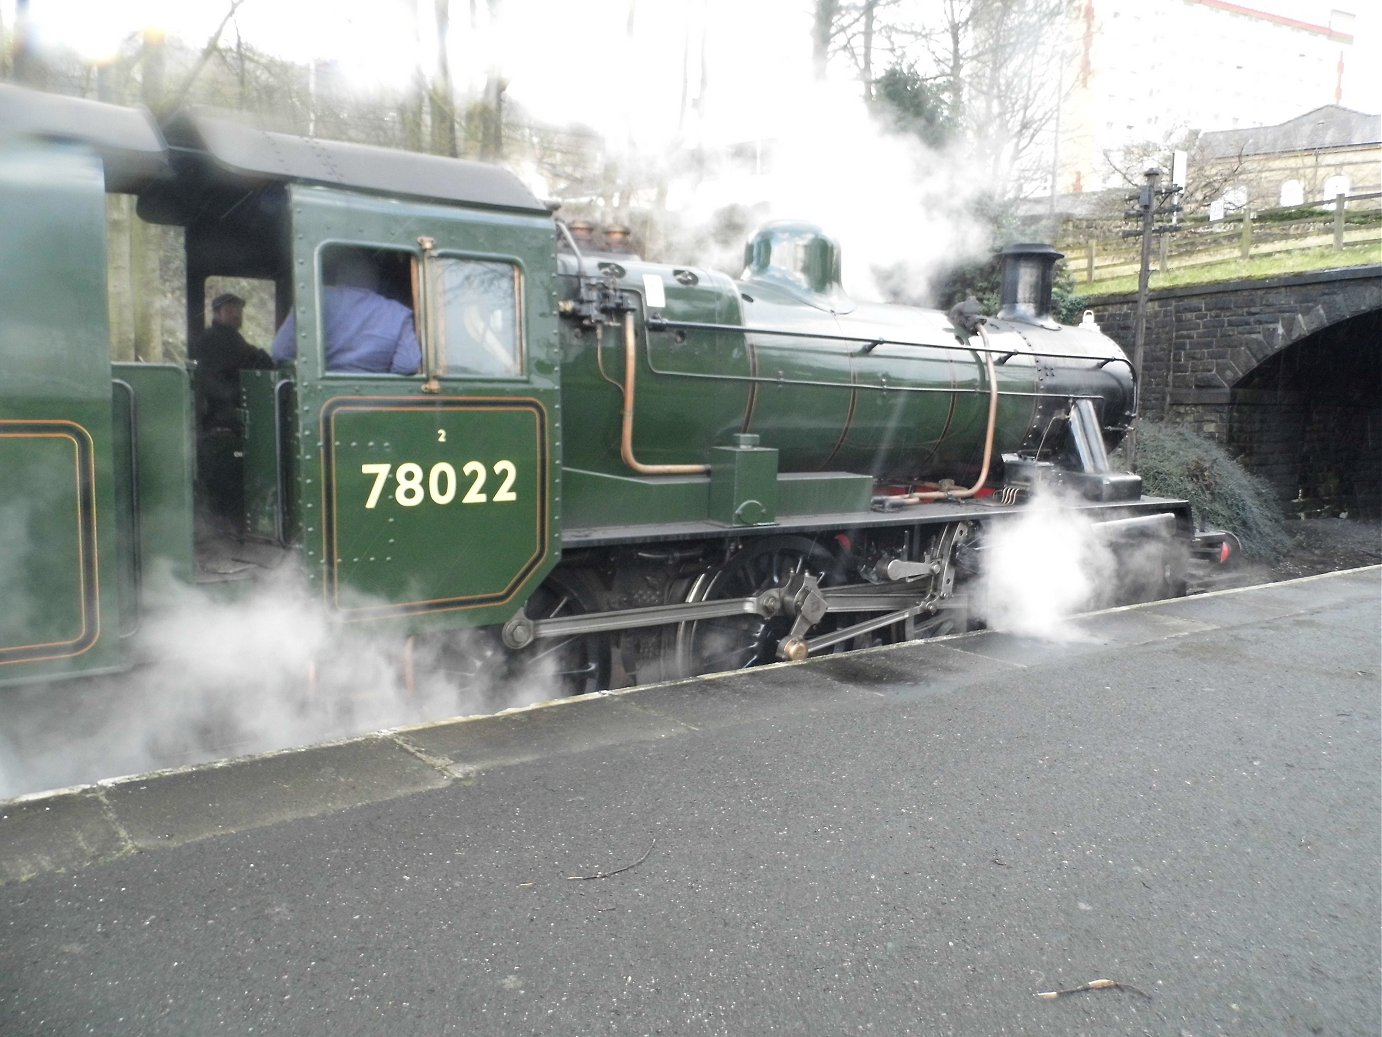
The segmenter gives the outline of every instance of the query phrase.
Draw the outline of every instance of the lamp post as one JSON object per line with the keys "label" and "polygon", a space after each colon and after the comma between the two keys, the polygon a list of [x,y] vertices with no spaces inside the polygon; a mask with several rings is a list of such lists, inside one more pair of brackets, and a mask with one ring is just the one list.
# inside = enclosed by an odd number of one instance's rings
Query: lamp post
{"label": "lamp post", "polygon": [[1134,345],[1132,362],[1134,375],[1134,403],[1132,425],[1125,440],[1124,453],[1129,469],[1136,472],[1136,426],[1141,407],[1143,363],[1152,244],[1154,235],[1172,230],[1170,226],[1156,226],[1155,221],[1158,216],[1178,213],[1181,207],[1171,201],[1183,189],[1176,184],[1164,189],[1158,189],[1158,183],[1164,172],[1158,165],[1151,165],[1144,172],[1144,184],[1136,196],[1129,195],[1129,201],[1136,201],[1136,208],[1128,211],[1127,216],[1140,218],[1140,229],[1123,232],[1125,236],[1140,235],[1141,241],[1138,290],[1134,324]]}
{"label": "lamp post", "polygon": [[1141,243],[1137,301],[1135,310],[1133,363],[1134,379],[1134,426],[1128,433],[1125,455],[1130,469],[1136,472],[1136,424],[1140,411],[1146,316],[1150,270],[1151,246],[1153,235],[1153,223],[1156,211],[1156,186],[1162,174],[1161,168],[1153,164],[1144,171],[1145,182],[1139,193],[1137,207],[1141,217]]}

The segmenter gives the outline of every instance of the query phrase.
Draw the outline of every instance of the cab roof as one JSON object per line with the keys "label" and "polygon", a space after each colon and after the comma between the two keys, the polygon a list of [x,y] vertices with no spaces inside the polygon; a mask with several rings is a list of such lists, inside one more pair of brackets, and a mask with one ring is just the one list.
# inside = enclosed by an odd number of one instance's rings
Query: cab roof
{"label": "cab roof", "polygon": [[510,171],[478,162],[374,146],[311,138],[256,128],[224,114],[204,109],[180,111],[164,124],[164,134],[173,152],[175,168],[191,164],[212,181],[231,180],[261,184],[303,182],[496,209],[526,211],[548,215],[549,209]]}
{"label": "cab roof", "polygon": [[252,127],[233,114],[196,108],[180,111],[160,126],[146,110],[0,84],[0,136],[77,143],[93,149],[104,162],[107,191],[141,193],[159,181],[185,181],[177,186],[161,185],[147,201],[158,222],[181,222],[179,205],[167,206],[168,199],[188,199],[210,188],[253,188],[291,182],[318,184],[381,194],[548,215],[550,210],[514,175],[506,169],[477,162],[368,145],[310,138]]}
{"label": "cab roof", "polygon": [[153,117],[146,109],[120,106],[78,98],[41,92],[0,83],[0,138],[11,138],[74,143],[90,147],[103,161],[107,192],[135,192],[153,181],[170,175],[167,151],[163,138]]}

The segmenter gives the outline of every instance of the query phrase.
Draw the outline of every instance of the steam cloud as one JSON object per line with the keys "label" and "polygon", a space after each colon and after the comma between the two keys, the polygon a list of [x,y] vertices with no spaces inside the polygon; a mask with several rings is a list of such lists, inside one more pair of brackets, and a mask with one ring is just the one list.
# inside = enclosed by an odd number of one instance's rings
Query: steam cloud
{"label": "steam cloud", "polygon": [[[452,41],[470,56],[452,63],[475,73],[503,69],[512,102],[535,122],[555,126],[582,125],[601,138],[607,163],[598,195],[582,180],[564,211],[639,225],[638,213],[653,212],[663,239],[646,242],[648,259],[705,266],[736,276],[742,271],[746,236],[769,219],[812,221],[842,244],[845,288],[858,302],[930,303],[928,286],[938,269],[984,256],[990,245],[987,228],[973,217],[973,203],[987,188],[961,148],[935,152],[913,135],[892,132],[866,107],[855,72],[842,60],[829,70],[833,78],[818,79],[812,61],[810,12],[789,3],[747,4],[718,0],[689,5],[638,5],[597,61],[579,45],[590,36],[585,8],[546,5],[540,16],[556,54],[548,53],[532,37],[533,0],[516,0],[498,9],[494,23]],[[520,163],[514,168],[542,198],[550,193],[539,164]],[[764,62],[763,39],[775,40],[771,61]],[[482,75],[468,83],[473,92],[484,88]],[[580,89],[572,89],[570,74],[579,76]]]}
{"label": "steam cloud", "polygon": [[[857,300],[929,304],[928,286],[939,270],[983,256],[989,247],[988,232],[973,216],[973,204],[983,189],[960,154],[931,151],[914,137],[889,132],[871,116],[853,90],[827,83],[811,83],[773,115],[771,133],[743,145],[754,154],[710,153],[699,176],[680,176],[668,193],[665,207],[681,226],[667,246],[670,259],[693,260],[737,276],[742,269],[745,236],[768,219],[798,219],[815,223],[841,244],[845,289]],[[715,232],[716,223],[724,224],[728,213],[733,225]]]}
{"label": "steam cloud", "polygon": [[471,661],[475,671],[462,677],[433,669],[433,658],[418,659],[416,687],[404,686],[401,641],[333,628],[312,597],[296,578],[277,572],[244,602],[214,602],[196,588],[174,587],[161,596],[138,638],[147,660],[122,675],[3,690],[4,727],[0,737],[0,798],[166,768],[309,744],[436,719],[493,712],[559,697],[557,682],[539,668],[510,683],[491,663],[484,634],[458,635],[453,654]]}
{"label": "steam cloud", "polygon": [[975,614],[993,630],[1050,640],[1077,641],[1088,637],[1069,622],[1078,613],[1153,598],[1159,594],[1170,547],[1159,539],[1115,544],[1104,536],[1094,520],[1064,504],[1053,494],[1036,495],[1028,511],[1010,521],[992,526],[986,533],[983,552],[983,569],[975,595]]}

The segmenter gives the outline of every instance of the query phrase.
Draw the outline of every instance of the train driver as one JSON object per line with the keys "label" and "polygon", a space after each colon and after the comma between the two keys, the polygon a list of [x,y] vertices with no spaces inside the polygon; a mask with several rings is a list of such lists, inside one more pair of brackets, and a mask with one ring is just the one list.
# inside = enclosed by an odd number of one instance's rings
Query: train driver
{"label": "train driver", "polygon": [[[343,250],[327,272],[328,282],[324,292],[324,330],[327,371],[414,375],[421,367],[421,350],[414,328],[413,313],[410,308],[379,293],[379,272],[372,260],[360,250]],[[289,363],[296,357],[295,315],[290,313],[274,338],[272,352],[274,362]]]}

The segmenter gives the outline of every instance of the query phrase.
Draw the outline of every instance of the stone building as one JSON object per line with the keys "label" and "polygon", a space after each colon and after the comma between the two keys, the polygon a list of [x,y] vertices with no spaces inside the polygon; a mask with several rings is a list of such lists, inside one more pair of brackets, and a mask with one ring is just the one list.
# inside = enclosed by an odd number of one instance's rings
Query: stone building
{"label": "stone building", "polygon": [[1059,53],[1063,97],[1052,161],[1055,195],[1124,188],[1126,171],[1139,172],[1148,144],[1172,148],[1190,131],[1266,125],[1322,104],[1369,108],[1375,106],[1372,41],[1354,35],[1363,26],[1342,0],[1095,0],[1071,4],[1071,19]]}
{"label": "stone building", "polygon": [[1197,175],[1227,178],[1222,198],[1228,210],[1248,207],[1254,210],[1332,201],[1337,195],[1354,196],[1382,191],[1382,116],[1366,114],[1336,105],[1326,105],[1276,125],[1212,131],[1200,135],[1194,158],[1202,166]]}

